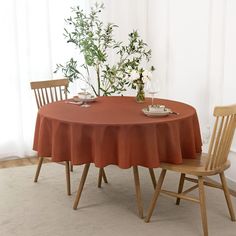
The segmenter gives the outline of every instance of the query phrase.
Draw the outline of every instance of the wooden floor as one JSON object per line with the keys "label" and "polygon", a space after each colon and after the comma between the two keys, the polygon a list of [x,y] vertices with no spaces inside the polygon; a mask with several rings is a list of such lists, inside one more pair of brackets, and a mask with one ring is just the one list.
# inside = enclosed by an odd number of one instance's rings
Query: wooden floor
{"label": "wooden floor", "polygon": [[[38,158],[36,157],[28,157],[24,158],[21,158],[8,160],[0,161],[0,169],[5,168],[15,167],[22,166],[33,165],[38,163]],[[45,158],[44,163],[49,162],[50,162],[50,160]]]}

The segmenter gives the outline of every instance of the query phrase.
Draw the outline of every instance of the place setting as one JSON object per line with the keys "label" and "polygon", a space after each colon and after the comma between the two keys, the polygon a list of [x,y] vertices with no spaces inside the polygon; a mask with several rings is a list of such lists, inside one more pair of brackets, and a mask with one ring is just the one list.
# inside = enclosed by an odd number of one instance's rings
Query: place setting
{"label": "place setting", "polygon": [[89,90],[89,86],[85,86],[80,89],[83,91],[79,92],[75,97],[74,95],[72,101],[70,100],[71,101],[66,101],[66,103],[68,103],[76,105],[80,105],[82,107],[87,108],[91,106],[91,104],[89,103],[95,102],[97,98],[97,97],[91,94],[88,90]]}
{"label": "place setting", "polygon": [[154,104],[155,96],[156,94],[160,92],[160,81],[156,80],[152,80],[148,82],[146,88],[147,92],[151,95],[151,105],[149,105],[146,107],[142,109],[142,111],[146,116],[151,117],[163,117],[167,116],[171,114],[179,115],[179,113],[173,111],[169,108],[162,104]]}
{"label": "place setting", "polygon": [[168,116],[170,114],[174,114],[171,109],[167,108],[163,105],[149,105],[149,106],[142,109],[142,111],[146,116],[153,117],[159,117]]}

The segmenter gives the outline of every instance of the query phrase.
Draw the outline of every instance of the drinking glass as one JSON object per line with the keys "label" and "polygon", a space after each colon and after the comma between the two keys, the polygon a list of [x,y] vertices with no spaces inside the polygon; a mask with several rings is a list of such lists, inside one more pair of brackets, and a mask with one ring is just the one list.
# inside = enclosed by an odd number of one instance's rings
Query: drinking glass
{"label": "drinking glass", "polygon": [[202,134],[203,150],[205,152],[207,152],[210,138],[211,136],[211,131],[209,123],[208,125],[205,125],[207,126],[203,129]]}
{"label": "drinking glass", "polygon": [[87,97],[89,93],[88,92],[89,86],[90,85],[86,84],[82,87],[81,88],[81,89],[83,92],[85,96],[84,97],[83,102],[81,106],[82,107],[86,107],[84,108],[90,107],[90,103],[89,105],[87,102],[88,97]]}
{"label": "drinking glass", "polygon": [[149,81],[147,85],[147,91],[151,96],[152,101],[151,105],[153,106],[154,104],[154,100],[155,96],[160,90],[159,81],[155,79],[154,79],[150,81]]}

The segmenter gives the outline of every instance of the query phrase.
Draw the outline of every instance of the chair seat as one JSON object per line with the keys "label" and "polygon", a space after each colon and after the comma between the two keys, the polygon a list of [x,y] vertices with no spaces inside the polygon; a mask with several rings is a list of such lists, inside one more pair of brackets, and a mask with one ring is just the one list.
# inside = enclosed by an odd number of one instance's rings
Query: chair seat
{"label": "chair seat", "polygon": [[220,167],[213,170],[206,170],[205,168],[205,164],[208,158],[207,154],[203,153],[202,153],[195,159],[183,159],[183,160],[182,164],[174,164],[162,162],[161,163],[160,167],[163,169],[174,171],[182,173],[189,174],[197,176],[208,176],[217,174],[221,172],[230,167],[230,162],[228,159],[225,163],[225,164]]}

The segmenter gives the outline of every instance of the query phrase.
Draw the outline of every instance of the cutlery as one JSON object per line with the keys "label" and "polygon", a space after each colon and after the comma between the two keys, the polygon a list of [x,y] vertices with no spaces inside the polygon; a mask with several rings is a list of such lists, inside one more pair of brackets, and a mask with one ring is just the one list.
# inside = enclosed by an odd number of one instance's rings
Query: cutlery
{"label": "cutlery", "polygon": [[68,103],[78,105],[82,105],[84,103],[81,101],[77,101],[79,102],[75,101],[67,101],[64,103]]}
{"label": "cutlery", "polygon": [[179,115],[180,113],[172,111],[169,113],[172,114]]}

